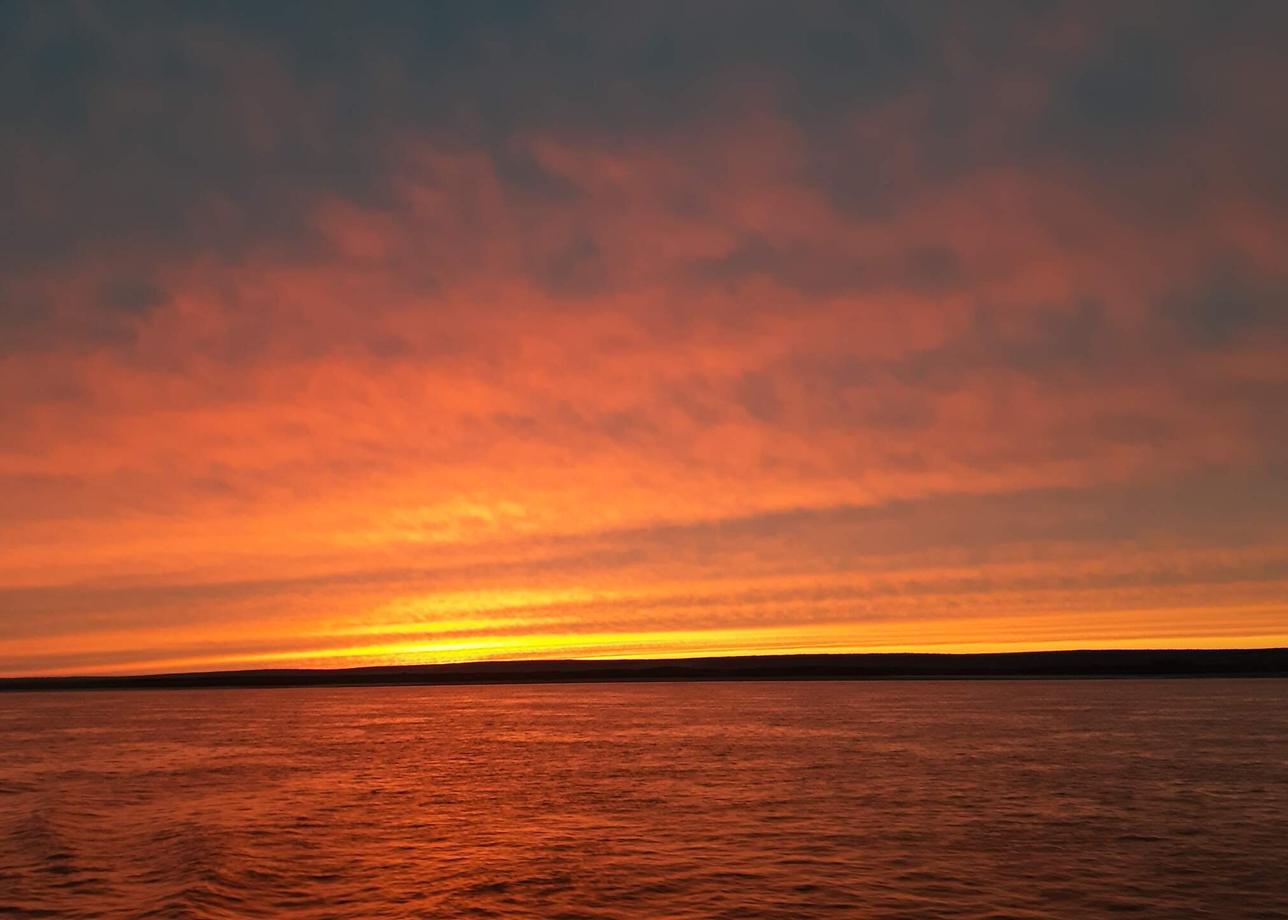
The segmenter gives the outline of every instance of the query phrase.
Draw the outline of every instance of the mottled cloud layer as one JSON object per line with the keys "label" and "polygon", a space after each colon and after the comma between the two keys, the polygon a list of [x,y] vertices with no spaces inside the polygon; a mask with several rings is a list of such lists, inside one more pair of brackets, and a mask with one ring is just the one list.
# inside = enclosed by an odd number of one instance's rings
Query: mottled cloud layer
{"label": "mottled cloud layer", "polygon": [[1288,129],[1277,89],[1288,80],[1288,10],[1280,3],[1074,3],[328,4],[13,2],[0,12],[0,586],[0,674],[460,658],[846,649],[1288,644]]}

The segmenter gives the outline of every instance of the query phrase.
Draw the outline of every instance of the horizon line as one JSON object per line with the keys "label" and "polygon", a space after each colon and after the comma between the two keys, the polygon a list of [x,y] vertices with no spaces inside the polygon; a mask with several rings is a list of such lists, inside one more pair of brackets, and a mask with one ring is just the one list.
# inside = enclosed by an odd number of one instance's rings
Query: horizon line
{"label": "horizon line", "polygon": [[423,684],[614,682],[637,680],[779,680],[941,678],[1264,676],[1288,676],[1288,646],[1257,648],[1100,648],[974,652],[810,652],[645,658],[490,659],[450,662],[367,665],[333,668],[260,668],[130,674],[96,674],[0,677],[0,690],[263,687]]}

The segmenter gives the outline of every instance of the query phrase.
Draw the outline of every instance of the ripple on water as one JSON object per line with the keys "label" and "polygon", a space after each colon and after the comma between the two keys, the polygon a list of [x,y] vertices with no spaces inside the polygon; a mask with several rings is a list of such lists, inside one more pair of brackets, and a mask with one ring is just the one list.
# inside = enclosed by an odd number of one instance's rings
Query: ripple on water
{"label": "ripple on water", "polygon": [[5,724],[15,729],[0,749],[0,916],[77,918],[438,917],[782,917],[1031,918],[1109,916],[1288,917],[1288,681],[937,682],[438,688],[59,695],[57,720],[48,718],[49,695],[11,696]]}

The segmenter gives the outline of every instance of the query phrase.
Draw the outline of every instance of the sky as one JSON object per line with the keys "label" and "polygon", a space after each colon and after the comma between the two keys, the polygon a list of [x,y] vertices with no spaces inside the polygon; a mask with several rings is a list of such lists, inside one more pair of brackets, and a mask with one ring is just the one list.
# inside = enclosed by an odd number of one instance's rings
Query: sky
{"label": "sky", "polygon": [[1288,3],[1271,2],[553,2],[0,2],[0,674],[124,673],[515,658],[630,657],[787,652],[1288,646]]}

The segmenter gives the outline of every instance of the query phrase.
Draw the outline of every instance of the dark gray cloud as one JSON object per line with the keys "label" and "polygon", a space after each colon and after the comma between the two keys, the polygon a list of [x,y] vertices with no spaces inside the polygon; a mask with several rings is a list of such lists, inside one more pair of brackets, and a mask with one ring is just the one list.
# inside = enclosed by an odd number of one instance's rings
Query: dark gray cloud
{"label": "dark gray cloud", "polygon": [[1230,264],[1216,266],[1206,271],[1193,287],[1167,295],[1156,306],[1159,322],[1192,346],[1208,349],[1281,341],[1288,336],[1288,276],[1270,276],[1244,266]]}
{"label": "dark gray cloud", "polygon": [[1199,117],[1199,102],[1193,83],[1194,75],[1182,52],[1155,31],[1131,30],[1109,36],[1093,54],[1055,87],[1049,127],[1056,142],[1092,151],[1156,141],[1168,131],[1177,130]]}
{"label": "dark gray cloud", "polygon": [[[1213,88],[1204,85],[1203,57],[1251,39],[1265,45],[1282,19],[1269,6],[1223,17],[1208,3],[1136,4],[1114,20],[1111,7],[1018,2],[985,4],[972,13],[926,2],[814,2],[795,12],[778,3],[640,4],[418,3],[393,1],[377,5],[321,3],[8,3],[4,61],[0,65],[0,113],[8,129],[1,144],[0,248],[10,269],[132,241],[173,251],[239,254],[266,241],[298,254],[322,246],[308,217],[320,194],[391,207],[392,158],[398,140],[416,132],[489,155],[510,191],[538,202],[574,195],[568,182],[542,169],[516,140],[538,130],[598,142],[681,136],[697,127],[771,110],[794,121],[806,137],[810,179],[844,212],[865,220],[884,216],[958,166],[1038,155],[1009,125],[982,145],[972,125],[997,121],[1005,103],[990,81],[1029,80],[1048,87],[1051,103],[1033,125],[1062,151],[1098,168],[1107,153],[1133,160],[1159,155],[1153,144],[1186,127],[1204,128]],[[1024,63],[1027,44],[1079,14],[1110,20],[1087,51],[1064,68]],[[856,117],[912,92],[927,98],[930,114],[899,138],[856,140],[848,130]],[[1033,72],[961,70],[953,55],[982,63],[997,59]],[[968,119],[946,117],[974,108]]]}
{"label": "dark gray cloud", "polygon": [[946,244],[930,243],[913,247],[892,256],[877,256],[828,240],[776,242],[763,235],[752,235],[723,255],[696,260],[688,268],[687,280],[732,287],[748,281],[769,280],[794,292],[812,297],[829,297],[868,293],[882,290],[922,293],[933,293],[962,288],[966,280],[961,260],[952,248]]}

